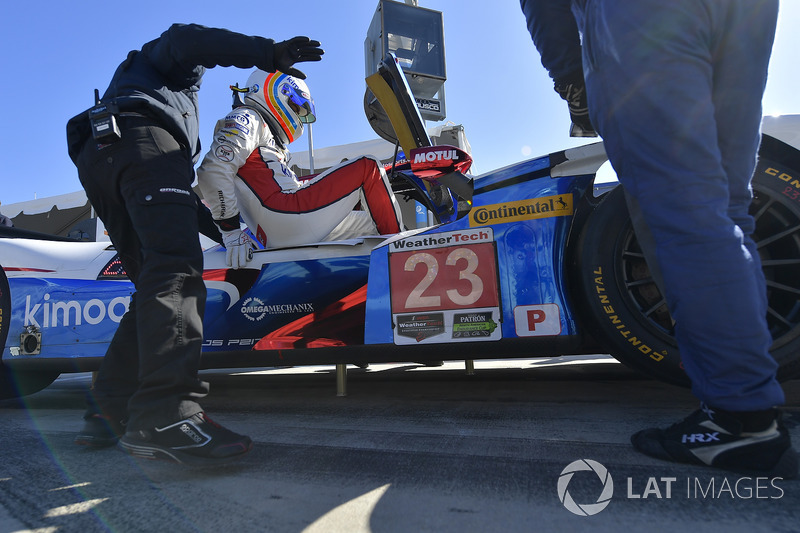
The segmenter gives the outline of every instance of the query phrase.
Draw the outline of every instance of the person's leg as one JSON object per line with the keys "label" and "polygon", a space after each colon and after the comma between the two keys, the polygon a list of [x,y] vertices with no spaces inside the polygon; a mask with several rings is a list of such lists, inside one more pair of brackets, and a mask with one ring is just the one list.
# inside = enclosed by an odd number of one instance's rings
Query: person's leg
{"label": "person's leg", "polygon": [[[775,377],[777,365],[767,351],[771,341],[765,318],[763,278],[754,248],[745,235],[753,228],[747,214],[746,190],[752,173],[768,47],[762,43],[752,48],[762,52],[748,55],[725,47],[735,39],[747,39],[736,22],[752,25],[754,34],[772,41],[778,1],[744,2],[737,0],[605,0],[588,2],[585,17],[587,83],[593,120],[606,143],[607,152],[626,191],[636,201],[652,238],[683,361],[695,394],[706,406],[666,429],[653,428],[634,433],[630,442],[641,452],[660,459],[713,466],[734,471],[790,478],[798,474],[798,457],[774,407],[785,400]],[[716,66],[732,61],[757,78],[754,91],[740,93],[732,110],[743,116],[728,123],[715,85],[733,81],[734,76],[723,76]],[[728,145],[736,145],[743,153],[732,159]],[[734,126],[742,128],[738,133],[720,131]],[[744,18],[736,16],[745,6],[750,13]],[[749,61],[757,65],[749,69],[741,64]]]}
{"label": "person's leg", "polygon": [[267,247],[281,247],[322,241],[351,213],[358,202],[362,201],[362,208],[368,213],[379,233],[386,234],[397,233],[402,227],[401,212],[385,173],[375,158],[361,157],[342,163],[303,183],[300,188],[290,191],[283,191],[273,177],[275,170],[260,162],[248,162],[238,173],[242,181],[237,181],[237,193],[243,218],[259,240]]}
{"label": "person's leg", "polygon": [[[721,50],[711,50],[708,44],[719,41],[724,18],[714,10],[727,3],[680,0],[666,3],[656,0],[589,0],[585,17],[586,72],[592,118],[605,140],[607,152],[626,191],[636,199],[653,236],[682,357],[696,395],[709,405],[728,410],[762,410],[783,402],[783,394],[775,379],[776,362],[766,353],[770,340],[755,286],[753,258],[743,242],[742,231],[729,214],[728,171],[723,162],[712,89],[717,82],[714,65]],[[739,105],[751,107],[760,100],[760,93]],[[769,27],[769,14],[750,23]]]}
{"label": "person's leg", "polygon": [[[76,443],[99,447],[113,445],[124,432],[124,426],[128,419],[128,401],[138,387],[138,337],[136,327],[135,302],[136,294],[134,293],[129,309],[122,318],[97,372],[92,388],[87,394],[87,410],[84,416],[86,423],[75,439]],[[108,158],[115,158],[127,148],[121,141],[98,150],[96,145],[91,139],[85,146],[76,162],[81,182],[93,207],[105,226],[130,279],[134,284],[139,270],[140,244],[118,191],[120,175],[109,172]]]}
{"label": "person's leg", "polygon": [[191,191],[191,164],[187,153],[165,130],[152,126],[131,128],[123,133],[136,145],[136,151],[129,154],[130,158],[108,162],[126,169],[121,179],[120,189],[122,198],[141,246],[141,258],[136,283],[135,313],[139,352],[139,387],[129,401],[130,429],[141,429],[155,427],[186,418],[203,411],[196,400],[207,393],[208,386],[197,377],[202,337],[202,321],[206,293],[202,278],[203,260],[199,240],[195,198]]}

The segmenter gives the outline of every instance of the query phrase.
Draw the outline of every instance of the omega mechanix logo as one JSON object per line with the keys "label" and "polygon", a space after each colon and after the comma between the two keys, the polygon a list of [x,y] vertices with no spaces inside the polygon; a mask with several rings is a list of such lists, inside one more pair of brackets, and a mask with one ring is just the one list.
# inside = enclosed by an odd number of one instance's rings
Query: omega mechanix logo
{"label": "omega mechanix logo", "polygon": [[557,195],[504,203],[475,207],[470,211],[469,218],[471,227],[552,217],[573,215],[573,202],[572,193]]}
{"label": "omega mechanix logo", "polygon": [[267,315],[291,314],[295,313],[300,314],[314,313],[314,308],[312,303],[280,304],[267,305],[260,299],[256,297],[250,297],[243,301],[240,309],[242,314],[248,319],[252,321],[260,321]]}

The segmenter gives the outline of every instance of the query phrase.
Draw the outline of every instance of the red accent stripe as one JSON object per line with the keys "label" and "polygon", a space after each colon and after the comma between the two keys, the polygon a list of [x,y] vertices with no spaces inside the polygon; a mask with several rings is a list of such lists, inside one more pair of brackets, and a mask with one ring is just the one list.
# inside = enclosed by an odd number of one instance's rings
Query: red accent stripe
{"label": "red accent stripe", "polygon": [[32,272],[56,272],[55,270],[41,269],[32,268],[12,267],[3,267],[5,271],[9,271]]}
{"label": "red accent stripe", "polygon": [[255,150],[239,170],[238,175],[260,200],[262,206],[273,211],[288,213],[309,213],[325,207],[363,187],[366,200],[379,232],[386,234],[396,233],[400,231],[390,198],[392,191],[386,189],[378,168],[373,159],[362,157],[350,161],[345,165],[332,172],[327,173],[322,179],[291,193],[282,193],[274,173],[261,156],[259,150]]}
{"label": "red accent stripe", "polygon": [[203,270],[202,278],[207,281],[226,281],[226,274],[229,269],[224,268],[222,269],[215,269]]}

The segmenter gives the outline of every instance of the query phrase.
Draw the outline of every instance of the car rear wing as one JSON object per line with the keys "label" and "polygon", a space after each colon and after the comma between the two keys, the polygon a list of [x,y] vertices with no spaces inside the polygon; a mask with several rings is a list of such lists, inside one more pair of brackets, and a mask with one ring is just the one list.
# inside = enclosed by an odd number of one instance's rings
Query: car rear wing
{"label": "car rear wing", "polygon": [[[396,56],[390,53],[379,63],[377,72],[365,78],[368,88],[365,98],[365,111],[373,129],[384,139],[401,146],[407,158],[411,161],[419,160],[414,155],[420,152],[430,153],[431,142],[404,73],[399,66]],[[461,199],[460,204],[471,205],[473,193],[473,180],[462,173],[466,166],[453,167],[443,171],[436,176],[431,177]],[[459,152],[459,156],[469,156],[454,147],[441,147]],[[428,162],[433,159],[428,155]]]}

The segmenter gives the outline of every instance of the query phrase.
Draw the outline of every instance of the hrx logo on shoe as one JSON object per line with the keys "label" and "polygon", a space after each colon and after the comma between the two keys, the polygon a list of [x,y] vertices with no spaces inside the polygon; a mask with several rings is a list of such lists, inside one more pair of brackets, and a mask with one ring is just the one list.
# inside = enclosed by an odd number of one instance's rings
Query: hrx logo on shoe
{"label": "hrx logo on shoe", "polygon": [[719,432],[715,432],[711,433],[682,434],[682,443],[706,443],[714,441],[720,442],[719,436]]}

